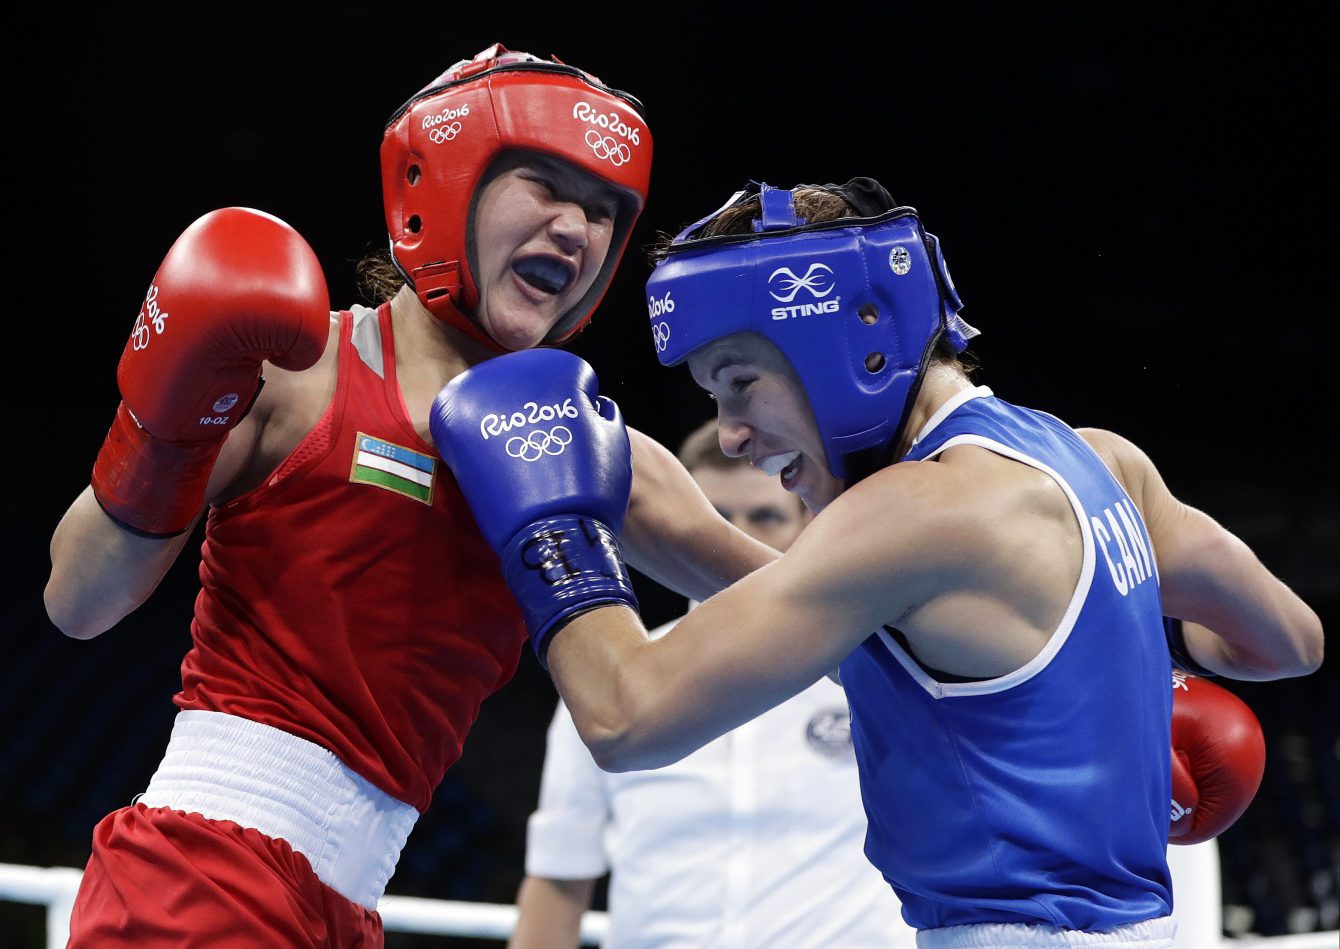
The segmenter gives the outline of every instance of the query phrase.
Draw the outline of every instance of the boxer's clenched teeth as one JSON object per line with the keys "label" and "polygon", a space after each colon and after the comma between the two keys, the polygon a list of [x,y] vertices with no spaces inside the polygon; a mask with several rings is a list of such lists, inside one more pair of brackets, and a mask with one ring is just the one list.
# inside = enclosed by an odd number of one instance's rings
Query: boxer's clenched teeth
{"label": "boxer's clenched teeth", "polygon": [[798,459],[800,455],[800,451],[792,451],[781,454],[768,456],[757,461],[755,465],[770,476],[776,476]]}

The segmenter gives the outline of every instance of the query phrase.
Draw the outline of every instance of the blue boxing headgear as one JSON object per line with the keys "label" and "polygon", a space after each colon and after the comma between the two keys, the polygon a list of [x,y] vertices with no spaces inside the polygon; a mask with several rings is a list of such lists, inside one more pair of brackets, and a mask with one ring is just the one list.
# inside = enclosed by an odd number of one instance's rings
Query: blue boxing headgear
{"label": "blue boxing headgear", "polygon": [[[677,365],[699,347],[735,333],[754,331],[775,344],[794,368],[809,397],[832,473],[850,485],[890,463],[926,369],[941,338],[959,353],[978,332],[958,317],[962,305],[948,272],[936,238],[924,230],[915,208],[895,206],[884,190],[869,179],[855,179],[845,187],[825,186],[866,215],[810,224],[795,216],[793,192],[753,181],[722,208],[678,234],[647,283],[651,330],[661,364]],[[751,233],[695,238],[695,234],[722,212],[757,193],[762,207]],[[871,207],[870,189],[883,196],[884,203]]]}

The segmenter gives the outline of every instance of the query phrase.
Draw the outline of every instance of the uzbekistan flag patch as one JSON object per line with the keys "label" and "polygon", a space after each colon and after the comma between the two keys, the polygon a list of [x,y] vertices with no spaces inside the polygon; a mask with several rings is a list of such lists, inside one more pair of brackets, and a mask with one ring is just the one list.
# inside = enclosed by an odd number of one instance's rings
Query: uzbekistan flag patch
{"label": "uzbekistan flag patch", "polygon": [[436,458],[359,432],[356,441],[356,450],[350,477],[351,482],[375,485],[410,497],[430,505]]}

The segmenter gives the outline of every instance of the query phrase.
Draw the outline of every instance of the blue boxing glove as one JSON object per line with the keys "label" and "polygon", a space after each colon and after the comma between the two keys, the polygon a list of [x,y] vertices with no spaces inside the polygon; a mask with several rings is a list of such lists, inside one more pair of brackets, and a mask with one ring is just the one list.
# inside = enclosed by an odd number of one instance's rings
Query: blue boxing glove
{"label": "blue boxing glove", "polygon": [[438,452],[452,470],[484,536],[499,555],[506,581],[523,612],[535,652],[543,665],[549,640],[567,621],[597,606],[620,603],[637,610],[638,604],[615,538],[626,515],[632,478],[630,445],[620,412],[613,401],[597,395],[598,383],[592,368],[579,357],[560,350],[542,349],[511,353],[486,360],[452,379],[434,399],[429,424]]}

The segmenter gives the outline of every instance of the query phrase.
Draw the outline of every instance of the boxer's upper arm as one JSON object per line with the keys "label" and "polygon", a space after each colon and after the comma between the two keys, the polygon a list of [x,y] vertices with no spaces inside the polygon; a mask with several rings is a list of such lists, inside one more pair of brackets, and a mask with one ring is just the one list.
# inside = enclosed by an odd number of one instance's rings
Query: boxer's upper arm
{"label": "boxer's upper arm", "polygon": [[1230,561],[1240,558],[1246,549],[1230,542],[1236,539],[1213,519],[1176,498],[1147,454],[1127,439],[1108,431],[1084,428],[1080,433],[1095,449],[1121,483],[1141,514],[1155,549],[1161,590],[1167,614],[1194,620],[1205,618],[1197,615],[1196,591],[1204,586],[1204,579],[1217,571],[1216,559],[1228,554]]}
{"label": "boxer's upper arm", "polygon": [[1308,673],[1320,663],[1322,651],[1321,625],[1315,613],[1266,568],[1249,546],[1210,516],[1176,498],[1147,454],[1129,441],[1108,431],[1084,430],[1080,433],[1092,444],[1120,480],[1142,515],[1154,547],[1165,614],[1197,624],[1186,628],[1187,646],[1194,660],[1214,672],[1240,678],[1270,678]]}

